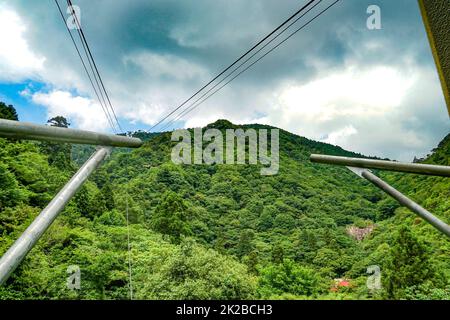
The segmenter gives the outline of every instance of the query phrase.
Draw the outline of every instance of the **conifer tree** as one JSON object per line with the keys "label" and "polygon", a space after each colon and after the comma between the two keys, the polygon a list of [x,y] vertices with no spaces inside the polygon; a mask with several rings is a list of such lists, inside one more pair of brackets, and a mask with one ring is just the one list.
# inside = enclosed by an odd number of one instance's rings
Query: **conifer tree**
{"label": "conifer tree", "polygon": [[399,299],[403,298],[405,289],[411,287],[419,285],[434,277],[434,271],[428,257],[428,253],[425,246],[416,238],[408,227],[404,226],[398,232],[394,244],[391,249],[390,256],[386,273],[385,283],[387,297],[391,299]]}

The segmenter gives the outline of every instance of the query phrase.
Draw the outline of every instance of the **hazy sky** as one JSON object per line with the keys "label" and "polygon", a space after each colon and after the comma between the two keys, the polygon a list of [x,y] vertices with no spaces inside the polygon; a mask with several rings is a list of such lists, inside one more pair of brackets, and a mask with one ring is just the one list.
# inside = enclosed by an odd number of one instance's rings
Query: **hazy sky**
{"label": "hazy sky", "polygon": [[[273,125],[306,137],[339,145],[347,149],[365,154],[410,161],[415,156],[424,156],[450,131],[449,118],[416,0],[341,0],[338,4],[261,61],[178,123],[176,127],[190,127],[204,125],[224,117],[235,123],[263,123]],[[278,25],[306,2],[290,0],[81,0],[72,2],[81,8],[81,22],[122,126],[128,129],[147,129]],[[50,116],[65,115],[75,127],[92,130],[111,131],[91,88],[53,0],[0,0],[0,100],[16,105],[21,120],[42,123]],[[381,8],[382,30],[370,30],[366,28],[367,7],[373,3]],[[316,8],[325,8],[331,0],[325,0]]]}

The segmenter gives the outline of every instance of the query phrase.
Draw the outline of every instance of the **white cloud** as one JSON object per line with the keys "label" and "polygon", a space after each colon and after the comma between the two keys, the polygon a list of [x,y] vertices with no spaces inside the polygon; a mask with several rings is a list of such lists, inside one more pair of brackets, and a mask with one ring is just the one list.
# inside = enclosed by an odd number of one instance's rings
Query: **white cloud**
{"label": "white cloud", "polygon": [[159,78],[164,77],[179,81],[182,80],[189,80],[195,78],[202,77],[206,78],[207,74],[206,70],[202,67],[176,56],[168,54],[158,54],[147,51],[128,55],[123,58],[125,64],[131,63],[143,69],[143,71],[155,78]]}
{"label": "white cloud", "polygon": [[5,81],[19,81],[23,79],[35,77],[38,72],[42,70],[45,59],[46,58],[40,57],[33,53],[24,37],[27,27],[20,17],[18,16],[16,12],[10,9],[3,4],[0,4],[0,80]]}
{"label": "white cloud", "polygon": [[[340,146],[345,149],[372,156],[386,157],[404,161],[411,161],[414,156],[423,156],[443,138],[448,120],[437,75],[432,66],[422,66],[408,61],[403,64],[367,66],[360,62],[354,61],[339,69],[327,71],[326,75],[319,74],[309,82],[301,83],[280,84],[269,91],[250,91],[248,87],[244,88],[245,92],[239,92],[239,86],[231,87],[216,96],[190,114],[184,126],[189,127],[203,126],[220,118],[228,119],[234,123],[258,123],[276,126],[302,136]],[[435,135],[436,128],[444,134]]]}
{"label": "white cloud", "polygon": [[432,134],[435,127],[448,128],[448,120],[436,73],[432,68],[409,64],[394,66],[376,66],[372,67],[362,66],[355,62],[352,67],[328,73],[327,77],[320,77],[301,85],[291,85],[286,88],[279,88],[278,101],[263,121],[281,127],[300,135],[340,146],[346,149],[366,154],[392,158],[409,162],[415,156],[422,156],[443,138]]}
{"label": "white cloud", "polygon": [[282,90],[279,98],[280,108],[286,121],[294,117],[299,116],[319,122],[326,122],[340,115],[353,116],[370,116],[383,114],[399,106],[409,89],[416,79],[404,74],[398,69],[388,66],[379,66],[362,70],[355,66],[331,74],[325,77],[314,80],[303,85],[294,85]]}
{"label": "white cloud", "polygon": [[63,116],[67,118],[77,128],[93,131],[102,131],[108,128],[108,121],[99,104],[94,102],[90,99],[78,96],[74,96],[69,92],[56,90],[48,93],[40,92],[34,93],[32,96],[32,101],[37,104],[45,106],[47,109],[47,113],[48,117]]}
{"label": "white cloud", "polygon": [[348,139],[349,137],[354,135],[358,133],[358,132],[353,125],[348,125],[341,129],[329,133],[325,139],[322,139],[322,141],[331,144],[336,145]]}
{"label": "white cloud", "polygon": [[165,111],[161,105],[153,103],[149,104],[142,102],[133,107],[132,109],[123,112],[124,116],[131,120],[129,121],[132,123],[140,122],[149,125],[153,125],[156,121]]}
{"label": "white cloud", "polygon": [[191,128],[202,127],[210,123],[212,123],[219,119],[224,118],[223,114],[213,113],[215,114],[208,114],[210,115],[205,114],[204,116],[200,118],[198,117],[188,118],[184,125],[184,128]]}

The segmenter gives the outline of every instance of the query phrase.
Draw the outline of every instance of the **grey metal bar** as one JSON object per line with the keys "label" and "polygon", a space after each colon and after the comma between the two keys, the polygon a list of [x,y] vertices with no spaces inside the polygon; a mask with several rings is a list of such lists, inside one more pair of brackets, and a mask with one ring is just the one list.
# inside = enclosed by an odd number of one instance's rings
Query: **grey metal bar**
{"label": "grey metal bar", "polygon": [[20,139],[39,140],[58,142],[62,142],[80,144],[86,144],[107,146],[136,148],[141,146],[143,143],[140,139],[110,134],[105,134],[89,131],[33,124],[33,123],[22,122],[0,119],[0,137]]}
{"label": "grey metal bar", "polygon": [[107,156],[111,152],[111,147],[100,147],[83,165],[78,171],[31,224],[0,259],[0,285],[6,281],[10,275],[17,267],[43,234],[56,218],[70,200],[91,174]]}
{"label": "grey metal bar", "polygon": [[362,176],[370,182],[394,198],[400,203],[415,213],[433,226],[438,230],[450,237],[450,226],[419,205],[379,178],[369,171],[363,169]]}
{"label": "grey metal bar", "polygon": [[425,164],[405,163],[389,161],[368,159],[335,156],[325,155],[313,154],[309,157],[312,162],[328,164],[347,166],[365,168],[381,169],[395,171],[413,173],[438,176],[450,177],[450,166],[445,166]]}

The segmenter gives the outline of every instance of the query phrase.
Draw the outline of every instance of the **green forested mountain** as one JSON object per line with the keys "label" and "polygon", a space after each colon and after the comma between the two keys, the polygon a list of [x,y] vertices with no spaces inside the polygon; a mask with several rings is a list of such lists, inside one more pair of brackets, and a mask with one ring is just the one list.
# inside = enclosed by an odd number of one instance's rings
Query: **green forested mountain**
{"label": "green forested mountain", "polygon": [[[314,141],[280,130],[280,170],[276,176],[260,176],[260,165],[174,165],[169,158],[174,142],[170,142],[170,133],[150,134],[139,132],[138,136],[147,142],[141,148],[133,150],[117,149],[75,197],[0,291],[1,299],[93,299],[129,299],[129,286],[126,211],[130,221],[131,264],[134,299],[239,299],[260,298],[285,299],[450,299],[450,241],[423,221],[345,168],[310,163],[310,153],[319,153],[350,156],[362,156],[331,145]],[[72,146],[72,156],[67,146],[49,150],[49,146],[34,142],[23,142],[0,139],[0,255],[6,250],[92,151],[90,147]],[[378,172],[382,177],[445,221],[450,223],[450,179]],[[424,162],[450,165],[450,139],[448,135]],[[81,290],[71,290],[66,287],[67,267],[75,264],[81,269]],[[369,276],[366,272],[370,265],[380,266],[382,289],[369,289],[366,284]],[[221,129],[237,126],[221,120],[209,126]],[[259,125],[246,125],[241,128],[271,128]]]}

